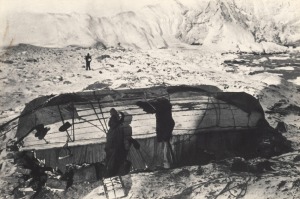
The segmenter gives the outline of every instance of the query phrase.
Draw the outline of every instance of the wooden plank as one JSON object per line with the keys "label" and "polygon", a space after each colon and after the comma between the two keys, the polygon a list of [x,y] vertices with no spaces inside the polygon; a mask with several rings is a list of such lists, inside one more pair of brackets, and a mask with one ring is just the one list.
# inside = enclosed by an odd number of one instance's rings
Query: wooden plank
{"label": "wooden plank", "polygon": [[[40,143],[33,145],[27,145],[24,147],[20,148],[21,151],[32,150],[42,150],[46,149],[61,148],[65,145],[66,142],[64,142],[60,141],[62,142],[57,142],[53,143],[45,144],[45,141],[44,143]],[[107,140],[104,138],[100,138],[95,139],[83,139],[79,141],[76,140],[75,142],[69,142],[69,147],[76,146],[87,145],[94,144],[98,144],[103,143]]]}
{"label": "wooden plank", "polygon": [[[179,104],[174,104],[172,110],[173,112],[189,110],[189,109],[200,110],[220,109],[238,110],[238,108],[227,104],[223,104],[219,105],[220,104],[214,105],[214,106],[210,104],[208,107],[207,104],[200,104],[196,103],[192,104],[184,103],[177,103]],[[142,109],[137,106],[133,106],[129,107],[125,106],[120,106],[119,108],[118,106],[118,111],[125,111],[133,115],[137,114],[141,114],[145,113]],[[76,110],[78,111],[78,115],[82,116],[81,117],[89,115],[94,114],[94,113],[93,109],[89,108],[84,109]],[[109,116],[109,110],[114,107],[105,107],[107,108],[103,108],[103,113],[105,116]],[[95,106],[95,111],[96,109],[97,114],[101,114],[101,112],[99,108]]]}

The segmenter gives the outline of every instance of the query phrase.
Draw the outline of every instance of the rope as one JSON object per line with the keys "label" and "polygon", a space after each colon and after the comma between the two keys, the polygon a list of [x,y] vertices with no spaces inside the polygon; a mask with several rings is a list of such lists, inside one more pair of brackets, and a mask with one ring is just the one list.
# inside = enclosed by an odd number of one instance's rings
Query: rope
{"label": "rope", "polygon": [[[103,130],[103,129],[100,128],[96,125],[82,117],[78,116],[78,118],[83,120],[88,123],[97,128],[105,133]],[[76,128],[79,129],[81,129],[86,128],[88,127],[84,127],[80,128]],[[74,124],[78,124],[80,123],[76,123]],[[79,133],[78,135],[80,135]],[[82,122],[81,121],[81,123],[82,123]],[[53,134],[54,134],[54,133],[53,132]]]}
{"label": "rope", "polygon": [[108,130],[107,123],[106,122],[103,111],[102,112],[102,108],[98,99],[99,110],[100,109],[104,122],[107,132]]}
{"label": "rope", "polygon": [[90,103],[94,111],[96,116],[100,123],[103,129],[102,131],[106,134],[107,134],[107,132],[99,117],[92,103]]}
{"label": "rope", "polygon": [[[144,163],[145,167],[146,170],[148,167],[147,163],[144,157],[143,157],[142,152],[139,149],[136,149],[137,152],[138,152],[138,154],[139,154],[142,160],[142,161],[139,162],[141,162]],[[143,161],[143,162],[142,161]]]}
{"label": "rope", "polygon": [[[184,139],[181,140],[174,143],[173,143],[174,145],[181,144],[185,142],[190,141],[191,137],[196,136],[195,132],[194,134],[190,135],[189,136],[188,138]],[[202,123],[206,115],[207,111],[206,111],[205,111],[201,119],[198,124],[197,128],[195,130],[201,129],[200,126]],[[208,109],[209,104],[210,100],[210,96],[208,96],[206,106],[206,110]]]}
{"label": "rope", "polygon": [[[234,114],[230,104],[229,103],[230,110],[232,114],[234,124],[234,128],[236,128],[236,123]],[[249,121],[249,120],[248,119],[248,121]]]}
{"label": "rope", "polygon": [[[137,163],[139,165],[141,161],[138,161],[137,155],[133,152],[131,153],[132,157],[132,160],[135,160]],[[136,149],[136,151],[137,151],[137,150]],[[133,165],[132,164],[132,166],[133,166]]]}
{"label": "rope", "polygon": [[[173,145],[181,144],[185,142],[190,141],[191,137],[196,136],[195,132],[194,134],[190,135],[189,136],[188,138],[178,141],[172,144],[175,144]],[[201,119],[198,124],[197,128],[195,130],[201,129],[200,126],[202,123],[206,115],[207,111],[206,111],[205,111]],[[208,109],[209,104],[210,100],[210,96],[208,96],[206,106],[206,110]]]}
{"label": "rope", "polygon": [[5,135],[15,128],[18,127],[18,124],[15,125],[8,130],[2,133],[0,136],[1,137]]}
{"label": "rope", "polygon": [[171,153],[172,159],[172,164],[173,162],[176,166],[177,162],[177,159],[175,155],[171,145],[169,140],[168,142],[167,140],[166,145],[167,143],[167,147],[169,147]]}
{"label": "rope", "polygon": [[75,107],[73,102],[72,105],[72,112],[73,110],[72,115],[72,125],[73,137],[73,141],[75,141],[75,125],[74,121],[75,113]]}
{"label": "rope", "polygon": [[[61,112],[59,104],[58,106],[57,104],[59,112],[63,125],[64,124],[64,120]],[[68,138],[68,140],[69,138],[71,142],[72,140],[72,138],[71,138],[69,133],[68,130],[66,130]]]}
{"label": "rope", "polygon": [[[238,184],[232,187],[230,187],[231,183],[232,185],[234,181],[232,178],[234,176],[231,172],[227,178],[228,182],[224,188],[214,197],[215,199],[221,195],[227,192],[229,192],[230,195],[238,199],[239,198],[241,198],[245,196],[247,191],[249,181],[251,180],[251,176],[249,174],[249,167],[247,164],[247,169],[248,171],[246,176],[242,175],[235,175],[239,177],[243,177],[243,178],[240,184]],[[232,194],[232,190],[235,188],[240,188],[240,191],[236,196],[233,192]]]}
{"label": "rope", "polygon": [[[247,191],[248,186],[248,182],[249,182],[251,178],[249,178],[243,183],[239,184],[232,187],[229,186],[234,183],[232,182],[234,181],[229,181],[221,192],[220,192],[214,197],[215,199],[219,197],[221,195],[227,192],[229,192],[229,194],[235,198],[240,198],[244,197]],[[239,188],[242,190],[236,195],[231,191],[235,188]]]}
{"label": "rope", "polygon": [[[105,128],[103,127],[105,130],[107,133],[108,131],[108,129],[105,119],[102,109],[101,104],[100,106],[100,102],[98,98],[96,98],[96,94],[94,90],[93,92],[94,98],[97,99],[98,104],[103,120],[104,120]],[[100,122],[102,126],[103,126],[101,120],[99,119]],[[98,114],[96,112],[95,109],[94,110],[96,115]]]}
{"label": "rope", "polygon": [[148,102],[146,92],[144,92],[144,98],[145,102],[151,106],[155,111],[156,112],[157,111],[155,107],[150,103]]}
{"label": "rope", "polygon": [[71,151],[68,145],[69,140],[67,139],[66,143],[65,144],[60,151],[63,149],[67,151],[67,155],[62,157],[58,157],[59,160],[63,159],[72,155]]}
{"label": "rope", "polygon": [[[230,174],[229,176],[225,177],[219,177],[209,180],[208,181],[193,185],[193,186],[186,189],[183,192],[186,190],[189,190],[189,192],[192,192],[198,188],[203,187],[201,186],[206,186],[215,181],[219,180],[223,178],[229,179],[229,180],[226,185],[218,194],[214,196],[214,199],[216,199],[223,194],[227,192],[229,192],[229,194],[235,198],[239,198],[244,197],[247,191],[249,181],[251,180],[251,176],[247,175],[247,177],[250,176],[246,179],[243,175],[243,182],[239,184],[232,187],[229,186],[234,182],[231,178],[233,175]],[[234,188],[241,188],[241,191],[236,195],[231,192]],[[241,175],[238,176],[241,177]]]}

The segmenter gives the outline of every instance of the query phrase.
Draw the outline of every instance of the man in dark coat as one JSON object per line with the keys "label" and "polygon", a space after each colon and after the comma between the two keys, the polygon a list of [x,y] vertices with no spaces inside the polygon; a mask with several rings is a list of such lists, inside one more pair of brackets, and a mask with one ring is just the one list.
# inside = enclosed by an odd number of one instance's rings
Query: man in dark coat
{"label": "man in dark coat", "polygon": [[172,117],[172,105],[167,98],[160,98],[154,101],[148,101],[146,102],[138,101],[137,104],[139,107],[143,108],[144,111],[148,113],[155,113],[156,117],[156,127],[157,141],[160,142],[169,142],[171,138],[175,123]]}
{"label": "man in dark coat", "polygon": [[89,53],[85,56],[86,64],[86,70],[91,70],[90,65],[92,58]]}
{"label": "man in dark coat", "polygon": [[113,107],[110,111],[111,116],[108,123],[109,127],[105,149],[106,153],[106,177],[109,177],[118,175],[120,169],[126,158],[126,151],[124,147],[124,136],[123,127],[122,123],[124,122],[124,114],[121,113],[122,117],[120,118],[119,114]]}
{"label": "man in dark coat", "polygon": [[147,102],[138,101],[137,104],[139,107],[143,108],[144,111],[148,113],[155,113],[156,117],[156,130],[158,146],[160,146],[163,150],[163,167],[166,168],[170,168],[174,162],[174,156],[170,142],[170,141],[175,124],[175,123],[172,116],[172,105],[168,99],[164,98],[160,98],[154,101],[145,101]]}

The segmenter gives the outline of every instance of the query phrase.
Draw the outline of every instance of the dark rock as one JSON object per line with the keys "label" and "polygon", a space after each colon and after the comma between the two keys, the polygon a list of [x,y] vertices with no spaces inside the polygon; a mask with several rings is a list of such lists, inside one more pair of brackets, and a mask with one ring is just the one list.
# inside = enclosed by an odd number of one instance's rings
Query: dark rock
{"label": "dark rock", "polygon": [[98,41],[99,42],[95,43],[92,47],[96,48],[97,49],[107,49],[107,48],[103,43]]}
{"label": "dark rock", "polygon": [[65,189],[66,185],[66,182],[55,178],[49,178],[47,181],[47,186],[51,188],[60,189]]}
{"label": "dark rock", "polygon": [[97,82],[94,83],[88,86],[84,89],[82,90],[90,90],[101,89],[106,88],[110,85],[108,84],[102,83],[97,81]]}
{"label": "dark rock", "polygon": [[82,182],[86,181],[91,182],[97,181],[97,176],[96,169],[94,165],[88,165],[90,166],[83,167],[79,169],[74,170],[74,178],[73,176],[74,183]]}
{"label": "dark rock", "polygon": [[246,161],[242,158],[235,158],[233,161],[232,165],[231,166],[230,170],[236,172],[246,172],[250,169],[248,169],[248,165]]}
{"label": "dark rock", "polygon": [[72,82],[68,81],[64,81],[63,84],[72,84]]}
{"label": "dark rock", "polygon": [[98,57],[95,59],[99,62],[100,62],[105,59],[107,58],[111,58],[110,55],[102,55]]}
{"label": "dark rock", "polygon": [[18,189],[13,189],[12,192],[14,196],[14,198],[23,198],[25,195],[24,191],[20,190],[17,188]]}
{"label": "dark rock", "polygon": [[17,167],[16,172],[20,173],[24,175],[28,175],[32,172],[31,171],[30,169],[20,168],[22,167]]}
{"label": "dark rock", "polygon": [[15,63],[11,60],[4,60],[6,61],[2,61],[2,63],[11,64]]}
{"label": "dark rock", "polygon": [[190,171],[187,169],[183,169],[177,173],[176,176],[177,177],[189,177],[190,175]]}
{"label": "dark rock", "polygon": [[265,112],[270,114],[279,113],[281,115],[285,116],[289,114],[293,113],[297,115],[299,115],[300,113],[300,107],[296,105],[290,104],[286,107],[281,107],[282,102],[279,102],[272,106],[273,107],[268,108],[269,110]]}
{"label": "dark rock", "polygon": [[280,123],[279,121],[275,129],[279,132],[282,133],[286,133],[287,131],[287,127],[286,123],[285,123],[281,121]]}
{"label": "dark rock", "polygon": [[55,78],[54,76],[54,81],[63,81],[63,77],[61,76],[56,76]]}
{"label": "dark rock", "polygon": [[274,171],[274,169],[272,167],[273,163],[269,162],[271,161],[266,160],[266,161],[259,162],[255,165],[256,169],[257,170],[255,171],[260,173],[266,171]]}
{"label": "dark rock", "polygon": [[196,174],[198,175],[202,175],[204,172],[204,170],[200,165],[197,169]]}
{"label": "dark rock", "polygon": [[300,155],[296,155],[298,156],[294,157],[293,161],[295,162],[299,162],[300,160]]}
{"label": "dark rock", "polygon": [[142,72],[142,70],[140,69],[136,72]]}
{"label": "dark rock", "polygon": [[10,152],[8,152],[6,156],[7,159],[14,159],[14,153]]}
{"label": "dark rock", "polygon": [[277,189],[279,189],[283,187],[286,183],[286,181],[282,181],[277,185]]}
{"label": "dark rock", "polygon": [[38,62],[38,60],[33,58],[29,58],[31,59],[27,59],[24,61],[29,62]]}
{"label": "dark rock", "polygon": [[293,187],[295,187],[299,188],[300,186],[300,178],[296,180],[293,182]]}

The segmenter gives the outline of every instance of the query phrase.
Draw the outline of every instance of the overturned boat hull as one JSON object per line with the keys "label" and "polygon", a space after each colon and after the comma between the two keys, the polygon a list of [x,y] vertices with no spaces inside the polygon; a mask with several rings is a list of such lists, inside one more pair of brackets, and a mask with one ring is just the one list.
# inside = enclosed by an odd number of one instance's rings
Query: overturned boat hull
{"label": "overturned boat hull", "polygon": [[[105,145],[107,129],[107,124],[109,117],[109,110],[113,108],[126,114],[125,120],[131,119],[130,124],[133,130],[133,137],[142,145],[138,151],[131,147],[128,157],[134,169],[153,168],[163,164],[164,159],[163,155],[164,146],[156,140],[156,121],[155,114],[146,113],[137,105],[137,101],[149,101],[164,98],[168,99],[172,105],[172,114],[175,124],[170,144],[172,149],[174,165],[181,166],[201,163],[213,159],[219,159],[232,156],[255,157],[261,153],[259,144],[264,137],[270,138],[270,135],[274,137],[273,130],[268,125],[264,117],[264,112],[258,101],[250,95],[245,93],[234,93],[210,92],[204,87],[175,86],[171,87],[156,87],[141,89],[105,90],[80,92],[39,98],[28,104],[19,120],[19,126],[17,132],[17,137],[24,140],[22,150],[30,151],[34,150],[38,158],[45,160],[46,165],[64,170],[66,164],[77,164],[103,162],[105,158]],[[27,135],[25,134],[38,124],[43,124],[51,129],[44,138],[50,143],[36,138],[33,133]],[[73,156],[63,159],[59,159],[63,152],[66,141]],[[67,122],[71,124],[69,130],[60,133],[59,128]]]}

